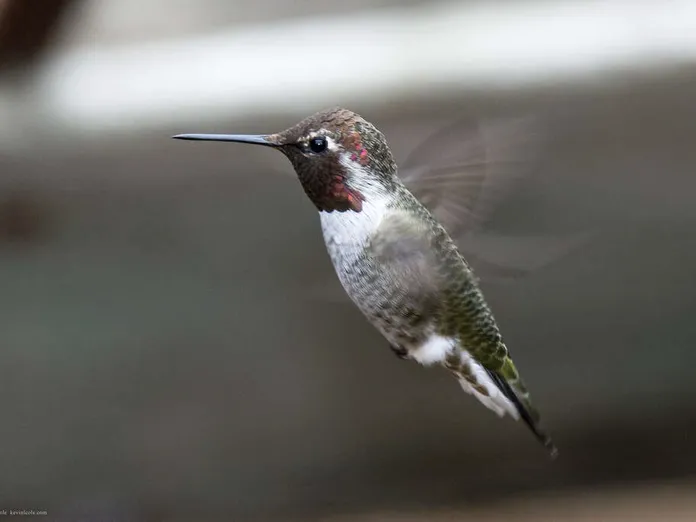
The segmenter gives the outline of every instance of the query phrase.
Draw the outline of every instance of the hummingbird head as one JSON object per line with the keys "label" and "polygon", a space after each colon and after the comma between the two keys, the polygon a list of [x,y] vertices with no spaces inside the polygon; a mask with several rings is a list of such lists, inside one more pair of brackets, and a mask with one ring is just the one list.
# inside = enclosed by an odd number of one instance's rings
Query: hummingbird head
{"label": "hummingbird head", "polygon": [[268,135],[230,135],[188,134],[173,136],[178,139],[239,142],[271,146],[281,151],[290,160],[307,195],[320,211],[360,212],[364,201],[372,194],[388,191],[396,183],[396,165],[390,150],[382,133],[373,125],[352,111],[340,108],[333,108],[316,113],[284,131]]}

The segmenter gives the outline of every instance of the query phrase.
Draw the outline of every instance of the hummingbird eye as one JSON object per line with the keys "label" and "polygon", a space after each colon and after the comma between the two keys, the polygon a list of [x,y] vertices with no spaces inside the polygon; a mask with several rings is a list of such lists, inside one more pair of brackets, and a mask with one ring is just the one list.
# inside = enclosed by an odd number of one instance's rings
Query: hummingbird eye
{"label": "hummingbird eye", "polygon": [[313,137],[309,142],[309,147],[311,151],[318,154],[323,152],[327,149],[328,143],[326,138],[321,136]]}

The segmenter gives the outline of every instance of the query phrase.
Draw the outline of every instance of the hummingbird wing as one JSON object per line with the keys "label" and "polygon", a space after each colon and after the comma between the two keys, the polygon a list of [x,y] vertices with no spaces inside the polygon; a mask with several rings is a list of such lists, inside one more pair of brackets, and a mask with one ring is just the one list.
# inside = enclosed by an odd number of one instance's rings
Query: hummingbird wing
{"label": "hummingbird wing", "polygon": [[594,236],[590,231],[561,236],[547,236],[537,235],[519,236],[498,234],[472,233],[456,241],[461,254],[477,269],[477,274],[482,275],[484,279],[514,279],[523,277],[557,261],[589,242]]}
{"label": "hummingbird wing", "polygon": [[533,116],[453,124],[440,130],[420,144],[409,156],[399,174],[405,185],[431,212],[453,238],[461,251],[483,279],[508,279],[521,277],[558,260],[588,240],[589,233],[563,235],[559,237],[546,235],[509,236],[487,232],[484,227],[510,195],[520,188],[532,174],[534,161],[542,148],[543,136],[538,122]]}
{"label": "hummingbird wing", "polygon": [[533,159],[539,154],[541,134],[531,117],[526,118],[459,122],[440,129],[415,148],[407,158],[400,169],[399,176],[407,187],[435,216],[454,238],[480,229],[490,218],[501,203],[531,172]]}

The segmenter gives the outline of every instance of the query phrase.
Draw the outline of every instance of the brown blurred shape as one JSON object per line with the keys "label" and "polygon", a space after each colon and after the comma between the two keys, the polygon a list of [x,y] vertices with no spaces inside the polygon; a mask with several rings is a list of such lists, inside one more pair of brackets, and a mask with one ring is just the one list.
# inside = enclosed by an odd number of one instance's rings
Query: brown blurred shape
{"label": "brown blurred shape", "polygon": [[25,192],[16,192],[0,198],[0,246],[4,243],[15,244],[24,244],[33,242],[41,237],[47,223],[47,214],[42,204],[30,194]]}
{"label": "brown blurred shape", "polygon": [[68,9],[78,2],[75,0],[0,0],[0,70],[20,66],[29,65],[37,60],[48,47]]}

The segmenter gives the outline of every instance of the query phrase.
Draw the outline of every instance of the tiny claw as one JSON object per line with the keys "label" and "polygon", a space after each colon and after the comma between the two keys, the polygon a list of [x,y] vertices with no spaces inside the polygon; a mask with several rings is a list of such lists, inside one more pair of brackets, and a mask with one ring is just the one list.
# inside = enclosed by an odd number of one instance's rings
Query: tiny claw
{"label": "tiny claw", "polygon": [[408,358],[408,350],[402,347],[391,345],[390,344],[390,348],[396,356],[400,359],[404,360]]}

